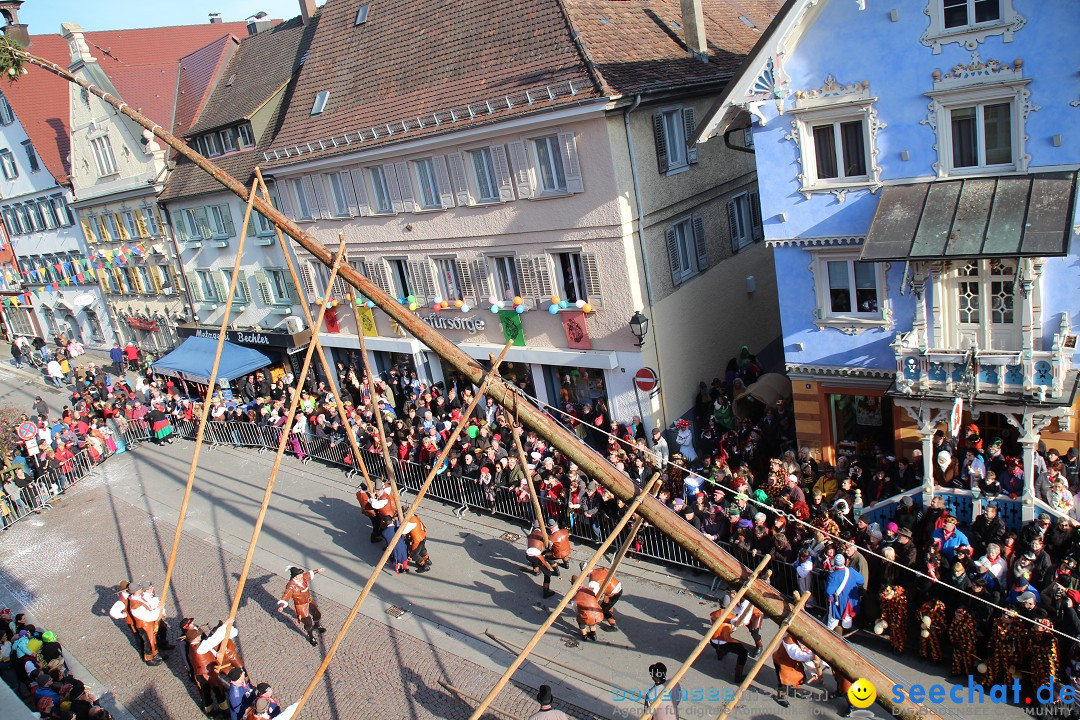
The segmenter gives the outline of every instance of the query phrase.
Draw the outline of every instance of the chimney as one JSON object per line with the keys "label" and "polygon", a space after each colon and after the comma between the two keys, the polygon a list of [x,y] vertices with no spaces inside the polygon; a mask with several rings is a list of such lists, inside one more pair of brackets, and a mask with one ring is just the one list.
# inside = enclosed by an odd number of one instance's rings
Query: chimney
{"label": "chimney", "polygon": [[222,19],[220,13],[209,13],[209,20],[210,24],[222,24]]}
{"label": "chimney", "polygon": [[704,62],[708,62],[708,47],[705,32],[701,0],[681,0],[682,22],[685,35],[685,42],[692,55]]}
{"label": "chimney", "polygon": [[0,13],[5,21],[3,32],[5,36],[16,43],[23,49],[29,48],[30,44],[29,35],[26,24],[19,23],[17,13],[24,0],[4,0],[0,2]]}
{"label": "chimney", "polygon": [[305,26],[308,24],[311,18],[316,12],[315,0],[299,0],[302,22]]}
{"label": "chimney", "polygon": [[256,15],[252,16],[247,19],[247,27],[248,35],[252,36],[271,28],[271,20],[267,13],[259,11]]}

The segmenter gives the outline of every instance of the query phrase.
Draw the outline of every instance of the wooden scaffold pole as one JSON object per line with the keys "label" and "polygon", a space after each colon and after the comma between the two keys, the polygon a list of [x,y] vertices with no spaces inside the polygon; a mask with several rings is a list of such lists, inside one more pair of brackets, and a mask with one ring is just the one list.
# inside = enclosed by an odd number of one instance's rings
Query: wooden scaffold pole
{"label": "wooden scaffold pole", "polygon": [[[519,424],[511,422],[511,433],[518,460],[525,478],[535,517],[535,525],[539,526],[545,549],[550,541],[546,526],[544,521],[542,509],[539,501],[537,489],[533,481],[528,462],[520,437],[521,428]],[[504,416],[509,421],[509,414],[504,412]]]}

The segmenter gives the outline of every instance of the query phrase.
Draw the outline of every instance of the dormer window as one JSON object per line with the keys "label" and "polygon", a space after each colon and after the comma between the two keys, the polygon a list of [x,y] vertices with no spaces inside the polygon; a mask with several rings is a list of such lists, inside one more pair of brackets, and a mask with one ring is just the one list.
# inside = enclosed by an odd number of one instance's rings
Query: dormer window
{"label": "dormer window", "polygon": [[237,150],[236,139],[235,141],[236,131],[234,128],[227,128],[220,131],[219,134],[222,144],[223,152],[232,152]]}
{"label": "dormer window", "polygon": [[310,114],[313,116],[321,114],[325,110],[329,97],[329,91],[325,90],[318,93],[313,104]]}
{"label": "dormer window", "polygon": [[255,145],[255,141],[250,123],[243,123],[238,128],[238,137],[240,148],[246,148],[252,147]]}
{"label": "dormer window", "polygon": [[218,137],[215,132],[201,136],[198,141],[199,148],[206,157],[215,157],[222,154]]}
{"label": "dormer window", "polygon": [[365,24],[368,13],[369,7],[369,3],[363,3],[358,9],[355,21],[355,26],[361,26]]}

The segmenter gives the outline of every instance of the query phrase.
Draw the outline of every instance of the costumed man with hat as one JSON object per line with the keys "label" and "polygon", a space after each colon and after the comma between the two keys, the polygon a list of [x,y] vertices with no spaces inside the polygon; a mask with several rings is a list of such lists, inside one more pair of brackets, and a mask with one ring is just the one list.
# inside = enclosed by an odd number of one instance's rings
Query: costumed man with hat
{"label": "costumed man with hat", "polygon": [[368,517],[372,527],[370,539],[371,543],[378,543],[381,539],[379,513],[372,506],[372,496],[368,492],[366,486],[362,484],[356,491],[356,497],[362,509],[363,514]]}
{"label": "costumed man with hat", "polygon": [[110,615],[115,619],[125,619],[138,640],[144,661],[148,665],[153,666],[160,665],[162,660],[158,651],[171,649],[172,645],[168,643],[167,636],[168,629],[167,624],[163,619],[163,611],[152,587],[138,590],[134,593],[129,593],[130,585],[126,580],[120,584],[120,599],[110,608]]}
{"label": "costumed man with hat", "polygon": [[286,586],[282,596],[278,603],[278,612],[283,612],[291,599],[299,623],[303,626],[310,644],[316,646],[315,632],[324,633],[326,628],[321,625],[321,613],[316,603],[312,601],[310,583],[315,575],[325,572],[325,567],[306,571],[298,567],[289,567],[290,579]]}
{"label": "costumed man with hat", "polygon": [[547,553],[542,532],[539,524],[534,526],[527,539],[526,554],[530,564],[533,575],[543,572],[543,598],[547,599],[555,594],[550,588],[551,575],[559,576],[559,569],[548,562]]}
{"label": "costumed man with hat", "polygon": [[569,568],[569,558],[571,554],[571,547],[568,529],[560,529],[555,518],[549,518],[547,522],[550,543],[548,551],[549,558],[560,565],[564,568]]}
{"label": "costumed man with hat", "polygon": [[597,582],[589,582],[584,584],[578,589],[572,602],[576,612],[578,626],[584,639],[595,641],[596,637],[595,627],[604,619],[603,611],[597,599],[596,594],[600,588]]}
{"label": "costumed man with hat", "polygon": [[811,678],[815,680],[813,666],[815,656],[811,650],[799,642],[791,635],[787,634],[772,656],[778,684],[775,701],[784,708],[789,706],[788,698],[797,697],[797,689],[806,679],[807,670],[811,670]]}
{"label": "costumed man with hat", "polygon": [[[586,585],[590,587],[595,586],[593,593],[599,602],[606,623],[605,627],[612,630],[616,629],[616,621],[612,610],[614,606],[622,596],[623,588],[621,582],[606,568],[596,567],[589,573]],[[579,563],[579,569],[584,569],[586,562]],[[571,579],[571,583],[575,582],[577,578],[574,575]]]}
{"label": "costumed man with hat", "polygon": [[536,712],[529,716],[528,720],[569,720],[568,716],[563,712],[552,707],[553,701],[552,691],[550,685],[542,684],[537,694],[536,699],[540,704],[540,708]]}
{"label": "costumed man with hat", "polygon": [[681,687],[677,683],[671,688],[666,688],[667,676],[667,668],[663,662],[656,662],[649,666],[649,672],[654,685],[647,691],[643,699],[646,710],[656,698],[660,698],[652,716],[657,719],[678,720],[678,705],[682,698]]}
{"label": "costumed man with hat", "polygon": [[[732,653],[736,654],[735,682],[740,683],[745,678],[745,665],[749,654],[747,648],[732,636],[736,628],[736,615],[729,615],[712,636],[710,642],[716,653],[717,660],[721,661],[727,654]],[[719,607],[710,614],[710,623],[715,623],[718,617],[724,612],[724,607]]]}
{"label": "costumed man with hat", "polygon": [[410,521],[406,523],[403,536],[408,547],[409,559],[415,564],[417,573],[424,573],[430,570],[432,563],[426,548],[426,527],[418,514],[414,515]]}
{"label": "costumed man with hat", "polygon": [[391,489],[384,481],[380,480],[376,482],[374,489],[375,494],[370,503],[371,507],[376,513],[379,524],[380,530],[384,529],[388,524],[392,524],[395,520],[397,515],[397,505]]}
{"label": "costumed man with hat", "polygon": [[[192,619],[185,619],[182,627],[187,648],[186,655],[191,672],[191,676],[202,701],[203,712],[208,716],[212,716],[215,710],[223,712],[229,710],[225,692],[225,684],[218,677],[218,667],[216,661],[216,648],[224,634],[223,625],[215,636],[216,642],[207,642],[208,638],[206,633],[199,629]],[[235,637],[237,633],[236,628],[232,628],[231,636]]]}

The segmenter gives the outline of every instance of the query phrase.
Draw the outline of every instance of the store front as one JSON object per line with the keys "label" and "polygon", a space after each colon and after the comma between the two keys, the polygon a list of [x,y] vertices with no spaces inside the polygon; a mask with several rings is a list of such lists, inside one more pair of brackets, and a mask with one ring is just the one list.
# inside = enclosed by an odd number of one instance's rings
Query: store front
{"label": "store front", "polygon": [[[309,343],[311,334],[309,330],[304,330],[298,333],[276,332],[245,330],[227,330],[226,341],[242,347],[249,347],[265,353],[271,360],[270,366],[272,371],[282,372],[287,370],[298,376],[302,366],[304,351]],[[176,333],[180,340],[190,337],[217,339],[220,328],[188,324],[175,327]]]}

